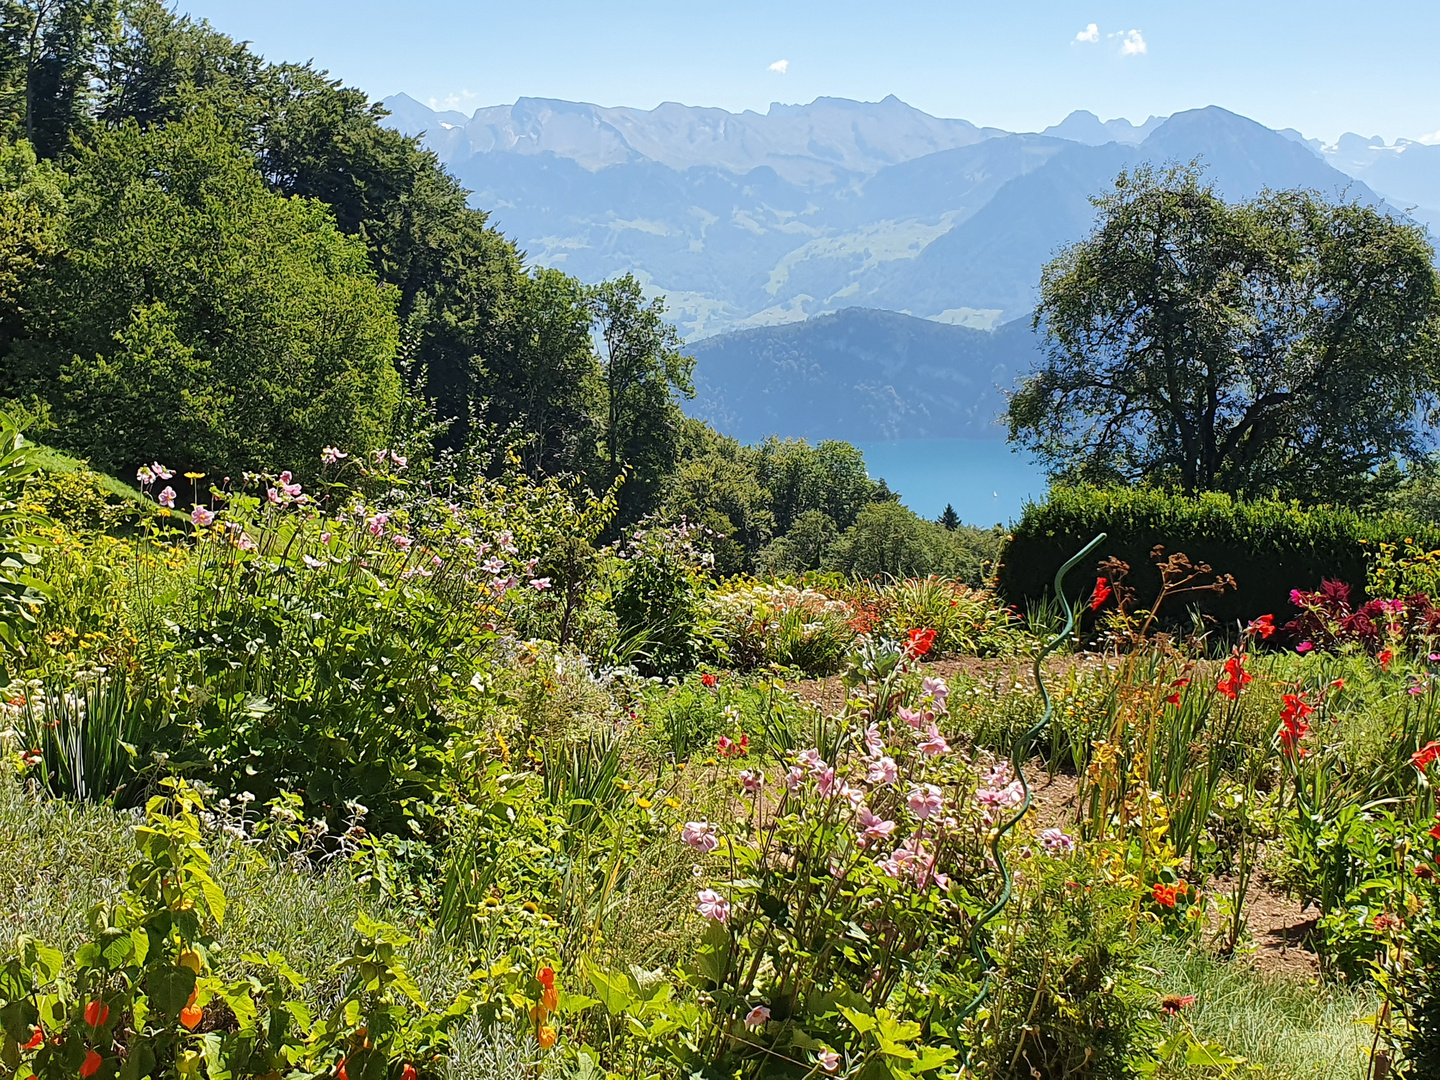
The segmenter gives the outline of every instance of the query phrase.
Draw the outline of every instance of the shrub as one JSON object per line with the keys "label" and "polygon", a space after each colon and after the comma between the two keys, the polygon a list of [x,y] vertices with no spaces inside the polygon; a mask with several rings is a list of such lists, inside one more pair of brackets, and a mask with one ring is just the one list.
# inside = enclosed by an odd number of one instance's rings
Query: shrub
{"label": "shrub", "polygon": [[899,504],[886,502],[867,505],[860,512],[855,521],[830,547],[824,558],[824,568],[864,578],[925,576],[935,574],[958,577],[975,586],[981,583],[986,559],[994,555],[992,535],[977,529],[963,528],[952,531],[939,524],[923,519]]}
{"label": "shrub", "polygon": [[809,674],[828,674],[839,670],[856,634],[850,623],[854,613],[843,600],[832,599],[820,591],[781,584],[740,583],[718,592],[707,601],[707,613],[717,626],[717,638],[725,647],[730,665],[739,670],[748,670],[773,664],[797,668]]}
{"label": "shrub", "polygon": [[[1130,584],[1141,597],[1157,595],[1162,581],[1149,554],[1158,544],[1235,577],[1238,588],[1222,593],[1195,594],[1192,605],[1223,623],[1247,622],[1262,615],[1288,612],[1291,589],[1317,589],[1324,578],[1353,582],[1366,581],[1367,553],[1382,541],[1430,534],[1440,547],[1440,531],[1395,517],[1364,518],[1348,510],[1263,500],[1244,502],[1218,492],[1191,497],[1156,490],[1078,486],[1053,489],[1047,501],[1028,505],[1004,549],[998,577],[1003,597],[1019,608],[1041,601],[1052,588],[1054,574],[1061,564],[1098,533],[1107,532],[1107,541],[1096,553],[1097,559],[1113,556],[1131,565]],[[1069,587],[1078,601],[1094,584],[1077,571]]]}

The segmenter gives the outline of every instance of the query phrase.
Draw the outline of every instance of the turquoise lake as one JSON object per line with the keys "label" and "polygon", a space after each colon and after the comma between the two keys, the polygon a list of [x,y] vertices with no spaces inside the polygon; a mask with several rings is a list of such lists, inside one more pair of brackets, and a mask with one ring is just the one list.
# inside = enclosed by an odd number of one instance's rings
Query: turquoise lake
{"label": "turquoise lake", "polygon": [[855,443],[863,452],[870,477],[884,479],[892,490],[899,492],[903,503],[923,517],[936,518],[948,503],[952,504],[964,523],[985,526],[1008,524],[1018,518],[1025,501],[1041,499],[1048,488],[1043,472],[1027,455],[1015,452],[1004,440],[952,438]]}

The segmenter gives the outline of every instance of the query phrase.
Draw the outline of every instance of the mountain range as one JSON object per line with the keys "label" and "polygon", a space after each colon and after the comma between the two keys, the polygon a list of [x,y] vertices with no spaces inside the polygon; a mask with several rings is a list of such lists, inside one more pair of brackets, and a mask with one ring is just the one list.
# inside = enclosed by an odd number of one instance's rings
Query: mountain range
{"label": "mountain range", "polygon": [[1215,106],[1132,122],[1077,111],[1041,133],[1017,133],[929,115],[890,96],[873,104],[825,97],[803,106],[773,104],[766,114],[666,104],[647,111],[529,97],[472,113],[437,112],[402,94],[383,100],[393,127],[422,137],[533,264],[555,266],[590,282],[630,271],[666,302],[700,363],[694,412],[745,438],[776,432],[861,439],[992,433],[1000,392],[1031,365],[1035,346],[1026,324],[1042,262],[1089,231],[1095,217],[1091,197],[1111,186],[1117,173],[1138,163],[1200,160],[1217,189],[1233,200],[1270,188],[1302,186],[1440,224],[1440,146],[1346,135],[1330,146],[1290,129],[1277,131]]}

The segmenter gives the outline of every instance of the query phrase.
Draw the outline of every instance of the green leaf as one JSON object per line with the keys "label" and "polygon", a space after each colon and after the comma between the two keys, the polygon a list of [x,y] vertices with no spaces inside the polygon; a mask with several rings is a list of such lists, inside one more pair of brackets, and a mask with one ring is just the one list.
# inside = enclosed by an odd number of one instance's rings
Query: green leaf
{"label": "green leaf", "polygon": [[633,1006],[634,999],[629,992],[629,980],[627,976],[607,973],[587,963],[585,972],[587,978],[596,991],[599,1001],[611,1015],[618,1016],[623,1014]]}
{"label": "green leaf", "polygon": [[196,983],[195,973],[186,967],[167,965],[152,969],[144,982],[150,1002],[162,1013],[174,1018],[184,1008]]}
{"label": "green leaf", "polygon": [[855,1029],[863,1034],[876,1030],[877,1025],[876,1018],[843,1005],[839,1005],[839,1010],[842,1015]]}

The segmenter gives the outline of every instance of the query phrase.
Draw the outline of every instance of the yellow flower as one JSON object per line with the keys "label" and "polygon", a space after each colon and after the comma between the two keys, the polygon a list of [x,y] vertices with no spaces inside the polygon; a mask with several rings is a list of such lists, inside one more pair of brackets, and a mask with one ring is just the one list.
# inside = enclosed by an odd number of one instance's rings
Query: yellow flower
{"label": "yellow flower", "polygon": [[531,901],[527,901],[522,904],[522,910],[535,915],[539,910],[537,905]]}
{"label": "yellow flower", "polygon": [[667,808],[674,809],[678,809],[681,804],[678,800],[672,797],[664,799],[664,804]]}
{"label": "yellow flower", "polygon": [[205,474],[197,472],[186,472],[184,475],[187,479],[196,480],[204,478]]}
{"label": "yellow flower", "polygon": [[651,800],[642,797],[636,799],[637,806],[643,809],[649,809],[652,805]]}

